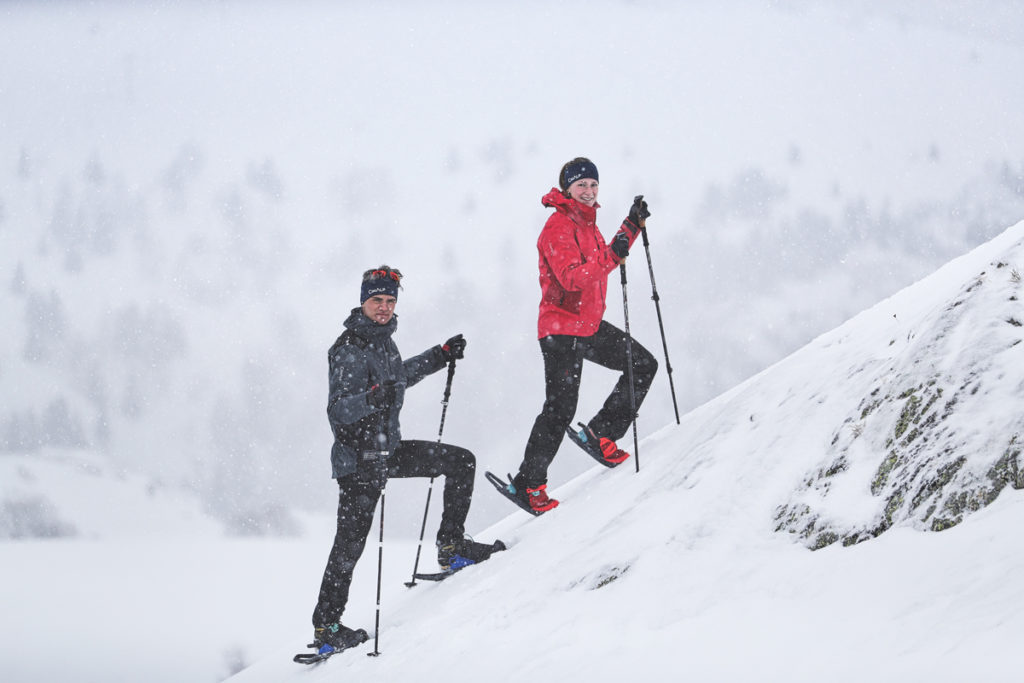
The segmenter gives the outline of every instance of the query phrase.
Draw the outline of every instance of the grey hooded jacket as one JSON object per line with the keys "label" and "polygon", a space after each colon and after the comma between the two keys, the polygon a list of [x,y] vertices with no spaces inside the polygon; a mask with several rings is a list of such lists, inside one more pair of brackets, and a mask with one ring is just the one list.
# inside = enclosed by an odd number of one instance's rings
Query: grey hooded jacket
{"label": "grey hooded jacket", "polygon": [[[361,308],[354,308],[344,323],[346,330],[329,349],[329,395],[327,413],[334,436],[331,458],[333,479],[355,473],[359,455],[363,451],[394,451],[401,439],[399,416],[404,400],[404,390],[446,366],[446,360],[439,344],[416,356],[404,361],[391,337],[397,328],[397,314],[384,326],[363,315]],[[388,380],[395,380],[398,384],[395,403],[384,410],[374,407],[368,400],[371,388]]]}

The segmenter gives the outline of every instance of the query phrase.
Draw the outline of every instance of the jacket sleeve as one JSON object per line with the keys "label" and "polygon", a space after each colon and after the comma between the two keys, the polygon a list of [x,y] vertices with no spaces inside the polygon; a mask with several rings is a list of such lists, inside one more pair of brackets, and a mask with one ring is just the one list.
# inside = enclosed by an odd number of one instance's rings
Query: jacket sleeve
{"label": "jacket sleeve", "polygon": [[575,229],[574,224],[568,219],[564,219],[556,214],[546,225],[539,238],[538,245],[541,254],[546,260],[559,284],[567,291],[583,291],[596,281],[603,280],[618,266],[618,262],[610,248],[603,244],[593,260],[585,261],[579,245],[574,235]]}
{"label": "jacket sleeve", "polygon": [[406,377],[406,388],[413,386],[423,379],[446,366],[443,352],[439,344],[416,356],[402,361]]}
{"label": "jacket sleeve", "polygon": [[327,409],[328,417],[332,422],[347,425],[354,423],[377,410],[367,402],[369,378],[368,364],[362,350],[350,345],[342,345],[332,350],[329,360],[329,397]]}

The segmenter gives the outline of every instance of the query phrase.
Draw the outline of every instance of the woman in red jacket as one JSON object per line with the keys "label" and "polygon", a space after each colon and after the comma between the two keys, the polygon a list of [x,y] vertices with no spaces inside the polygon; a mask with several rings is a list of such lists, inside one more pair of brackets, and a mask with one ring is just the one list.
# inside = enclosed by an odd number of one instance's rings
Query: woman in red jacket
{"label": "woman in red jacket", "polygon": [[[566,432],[583,448],[613,467],[630,456],[614,443],[626,433],[634,417],[631,405],[627,366],[627,334],[602,319],[606,306],[608,277],[624,259],[649,214],[646,203],[639,196],[614,237],[607,244],[596,225],[598,171],[591,160],[579,157],[563,165],[558,179],[561,190],[554,188],[542,198],[543,205],[554,209],[538,239],[541,297],[538,325],[538,336],[545,367],[546,399],[532,429],[519,470],[508,489],[525,507],[538,515],[559,505],[546,494],[547,471]],[[622,373],[600,411],[576,433],[569,425],[577,408],[583,359]],[[639,408],[658,369],[657,359],[635,340],[631,340],[635,405]]]}

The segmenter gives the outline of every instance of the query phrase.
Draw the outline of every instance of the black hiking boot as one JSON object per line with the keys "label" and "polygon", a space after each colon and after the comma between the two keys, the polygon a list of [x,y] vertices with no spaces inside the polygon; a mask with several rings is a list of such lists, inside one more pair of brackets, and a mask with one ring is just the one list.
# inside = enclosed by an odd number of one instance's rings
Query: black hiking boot
{"label": "black hiking boot", "polygon": [[335,623],[324,627],[318,627],[314,629],[314,639],[311,646],[323,653],[325,649],[341,651],[355,646],[369,639],[366,631],[362,629],[353,630],[339,623]]}

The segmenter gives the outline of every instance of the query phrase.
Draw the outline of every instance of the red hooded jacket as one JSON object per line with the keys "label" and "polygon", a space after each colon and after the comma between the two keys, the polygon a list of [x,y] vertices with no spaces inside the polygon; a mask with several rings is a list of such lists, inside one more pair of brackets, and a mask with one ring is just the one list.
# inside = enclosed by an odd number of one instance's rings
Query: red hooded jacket
{"label": "red hooded jacket", "polygon": [[[542,198],[542,205],[555,209],[542,230],[537,243],[539,255],[539,278],[542,295],[539,308],[538,339],[550,335],[591,336],[597,331],[605,311],[608,275],[619,265],[620,260],[605,241],[596,224],[596,210],[599,204],[589,207],[566,196],[555,187]],[[631,246],[640,230],[628,221],[624,221],[618,232],[626,234]]]}

